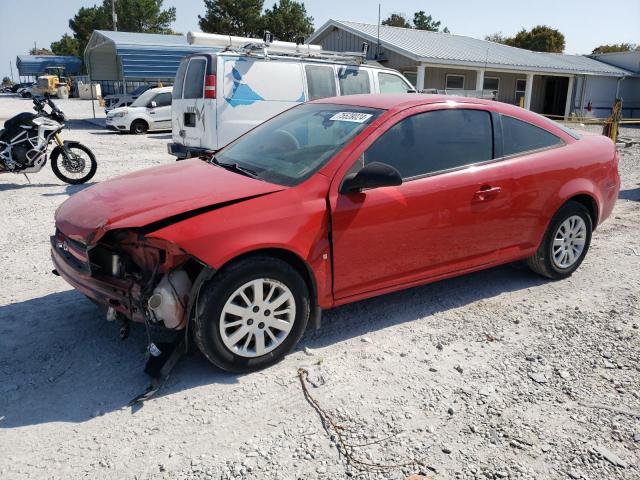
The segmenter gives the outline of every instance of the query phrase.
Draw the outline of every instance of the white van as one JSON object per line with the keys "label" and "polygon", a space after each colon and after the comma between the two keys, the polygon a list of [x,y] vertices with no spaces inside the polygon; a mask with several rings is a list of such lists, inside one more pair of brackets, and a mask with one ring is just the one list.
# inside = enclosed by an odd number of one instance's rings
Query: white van
{"label": "white van", "polygon": [[168,146],[169,153],[181,159],[187,158],[218,150],[255,126],[285,110],[306,101],[333,96],[366,93],[403,93],[415,91],[410,82],[397,71],[372,64],[359,63],[352,57],[322,59],[305,56],[271,54],[267,56],[261,52],[221,51],[217,52],[191,54],[183,59],[178,70],[173,91],[172,116],[172,142]]}

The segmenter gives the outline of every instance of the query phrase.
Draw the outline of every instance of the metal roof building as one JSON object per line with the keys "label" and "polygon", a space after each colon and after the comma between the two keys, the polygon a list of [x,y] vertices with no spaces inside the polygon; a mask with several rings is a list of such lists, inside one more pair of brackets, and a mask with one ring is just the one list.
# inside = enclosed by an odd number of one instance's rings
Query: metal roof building
{"label": "metal roof building", "polygon": [[590,82],[605,85],[607,90],[614,89],[612,94],[607,93],[606,108],[611,106],[621,79],[629,77],[630,71],[584,56],[535,52],[467,36],[331,19],[310,36],[307,42],[320,44],[324,49],[336,51],[359,51],[363,42],[369,43],[368,58],[400,71],[415,84],[418,90],[429,89],[445,90],[451,93],[476,92],[494,92],[497,100],[517,104],[543,114],[566,116],[588,104],[584,97],[585,86]]}
{"label": "metal roof building", "polygon": [[92,81],[172,81],[175,77],[181,59],[188,54],[200,51],[212,51],[212,47],[188,45],[186,35],[172,35],[120,32],[96,30],[92,34],[84,53],[85,64]]}
{"label": "metal roof building", "polygon": [[45,55],[41,56],[27,55],[21,55],[16,57],[16,65],[20,76],[33,77],[46,73],[48,67],[64,67],[67,75],[75,75],[79,73],[81,68],[82,62],[80,58],[72,56],[61,56]]}

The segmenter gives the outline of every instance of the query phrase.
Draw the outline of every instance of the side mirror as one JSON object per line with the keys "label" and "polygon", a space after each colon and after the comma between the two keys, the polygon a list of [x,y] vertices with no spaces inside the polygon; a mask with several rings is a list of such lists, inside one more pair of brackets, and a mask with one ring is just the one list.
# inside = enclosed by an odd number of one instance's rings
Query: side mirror
{"label": "side mirror", "polygon": [[151,109],[152,108],[156,108],[157,106],[157,105],[156,101],[151,101],[149,105]]}
{"label": "side mirror", "polygon": [[349,174],[344,179],[339,189],[340,194],[346,194],[354,192],[358,192],[364,189],[376,188],[381,187],[402,185],[402,178],[399,172],[393,167],[384,163],[378,162],[372,162],[364,167],[356,173]]}

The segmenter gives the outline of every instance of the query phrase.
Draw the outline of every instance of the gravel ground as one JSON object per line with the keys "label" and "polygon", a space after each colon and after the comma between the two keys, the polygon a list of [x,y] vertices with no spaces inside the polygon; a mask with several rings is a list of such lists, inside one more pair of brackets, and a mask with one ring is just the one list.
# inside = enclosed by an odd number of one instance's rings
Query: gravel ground
{"label": "gravel ground", "polygon": [[[80,188],[61,185],[49,169],[30,176],[0,176],[2,285],[0,299],[0,479],[152,479],[257,478],[261,479],[342,478],[403,479],[414,473],[435,479],[513,478],[522,479],[640,479],[640,144],[621,150],[622,191],[613,216],[595,232],[590,253],[579,270],[568,280],[553,283],[516,268],[502,267],[326,311],[321,330],[307,333],[296,351],[279,364],[262,372],[239,376],[217,371],[199,353],[183,358],[157,397],[136,409],[125,405],[149,385],[144,368],[145,332],[138,326],[124,343],[95,306],[51,273],[48,242],[56,206]],[[91,103],[68,99],[58,104],[73,119],[63,137],[78,140],[93,148],[99,163],[95,182],[173,159],[165,152],[169,134],[130,136],[109,133],[80,120],[91,116]],[[371,444],[350,449],[354,458],[370,464],[409,464],[376,472],[354,469],[340,453],[336,431],[324,431],[318,414],[305,399],[296,373],[301,366],[309,371],[309,392],[336,422],[347,444]],[[0,96],[0,122],[31,106],[28,101]],[[640,129],[623,129],[623,135],[640,139]]]}

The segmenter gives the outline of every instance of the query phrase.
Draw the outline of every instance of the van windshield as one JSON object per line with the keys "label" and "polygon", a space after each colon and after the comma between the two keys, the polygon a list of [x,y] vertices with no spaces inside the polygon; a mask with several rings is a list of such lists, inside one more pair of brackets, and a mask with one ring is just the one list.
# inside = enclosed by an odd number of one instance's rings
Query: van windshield
{"label": "van windshield", "polygon": [[146,107],[155,95],[157,93],[154,89],[150,89],[145,92],[141,95],[135,100],[133,102],[130,107]]}
{"label": "van windshield", "polygon": [[293,108],[260,125],[217,153],[214,162],[224,166],[233,166],[236,170],[250,172],[254,176],[269,182],[289,186],[296,185],[312,175],[324,165],[346,144],[383,112],[383,110],[345,105],[319,104],[305,104]]}

